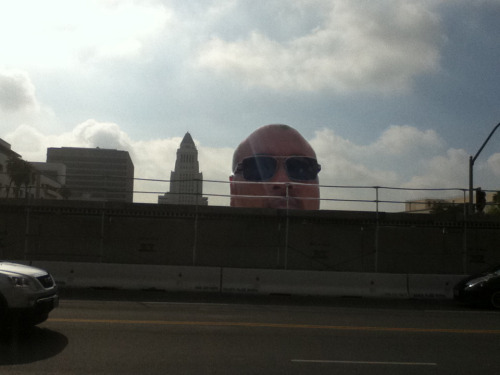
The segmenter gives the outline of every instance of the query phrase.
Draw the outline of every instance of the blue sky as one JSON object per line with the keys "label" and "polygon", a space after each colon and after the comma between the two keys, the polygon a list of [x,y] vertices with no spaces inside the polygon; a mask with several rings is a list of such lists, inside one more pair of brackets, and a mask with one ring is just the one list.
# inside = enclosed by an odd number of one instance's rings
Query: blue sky
{"label": "blue sky", "polygon": [[[340,0],[264,1],[178,1],[140,0],[104,1],[23,0],[2,2],[0,17],[0,136],[28,161],[44,161],[47,147],[73,146],[114,148],[130,150],[136,169],[136,177],[168,179],[175,162],[175,152],[185,132],[190,131],[200,151],[200,165],[206,179],[228,181],[232,151],[254,128],[271,123],[286,123],[298,129],[314,146],[322,165],[321,184],[423,188],[468,187],[468,157],[475,154],[494,126],[500,122],[500,23],[500,1],[383,0],[379,1]],[[500,130],[486,146],[475,165],[475,185],[500,191]],[[137,182],[136,190],[167,191],[168,184],[154,185]],[[206,192],[228,193],[227,184],[206,185]],[[156,201],[156,194],[136,195],[136,201]],[[417,191],[401,199],[416,199],[428,196],[428,192]],[[325,203],[323,208],[351,208],[353,204]],[[322,197],[337,197],[340,191],[322,188]],[[227,204],[227,200],[208,199],[211,204]],[[346,198],[364,194],[343,191]]]}

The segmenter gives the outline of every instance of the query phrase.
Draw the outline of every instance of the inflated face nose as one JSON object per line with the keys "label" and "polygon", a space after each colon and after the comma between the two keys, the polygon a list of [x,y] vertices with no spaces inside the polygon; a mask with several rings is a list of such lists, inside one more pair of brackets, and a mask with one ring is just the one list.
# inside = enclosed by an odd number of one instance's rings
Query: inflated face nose
{"label": "inflated face nose", "polygon": [[[283,196],[283,197],[287,196],[287,189],[291,188],[290,180],[285,169],[284,163],[280,162],[277,167],[276,171],[273,177],[269,182],[271,188],[275,193],[279,191],[279,195]],[[290,193],[288,190],[288,195]]]}
{"label": "inflated face nose", "polygon": [[285,166],[285,165],[281,159],[277,164],[277,167],[275,172],[271,180],[269,181],[274,182],[289,182],[290,180],[286,171]]}

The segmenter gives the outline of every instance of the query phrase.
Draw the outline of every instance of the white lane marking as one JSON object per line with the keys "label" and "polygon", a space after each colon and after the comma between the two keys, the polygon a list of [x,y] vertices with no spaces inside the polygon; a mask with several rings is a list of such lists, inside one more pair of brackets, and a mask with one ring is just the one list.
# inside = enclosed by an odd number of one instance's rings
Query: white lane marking
{"label": "white lane marking", "polygon": [[292,359],[291,362],[302,363],[325,363],[348,364],[357,364],[380,365],[389,365],[412,366],[437,366],[437,363],[413,362],[388,362],[366,361],[353,361],[331,360],[312,360],[296,359]]}

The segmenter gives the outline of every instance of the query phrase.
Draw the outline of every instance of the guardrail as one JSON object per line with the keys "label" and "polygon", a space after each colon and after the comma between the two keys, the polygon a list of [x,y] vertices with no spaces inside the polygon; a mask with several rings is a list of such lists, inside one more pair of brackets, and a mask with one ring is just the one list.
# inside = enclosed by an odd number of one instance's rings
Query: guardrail
{"label": "guardrail", "polygon": [[[319,184],[321,209],[334,210],[348,210],[396,212],[406,211],[417,212],[428,212],[432,210],[449,209],[460,211],[465,215],[469,212],[474,213],[468,207],[471,197],[470,187],[452,187],[420,188],[381,186],[341,185]],[[133,177],[133,191],[108,187],[96,188],[90,192],[85,190],[85,194],[98,193],[102,200],[106,194],[118,193],[133,196],[133,203],[158,203],[158,197],[163,196],[169,189],[169,185],[177,180]],[[193,192],[178,193],[182,195],[201,195],[210,200],[209,205],[228,206],[230,201],[229,181],[225,180],[203,179],[187,179],[183,182],[200,182],[204,188],[202,194]],[[105,179],[116,178],[123,180],[129,179],[122,176],[102,175],[90,175],[84,177]],[[33,185],[27,185],[22,188],[23,196],[31,196],[30,192],[40,187]],[[9,197],[8,190],[15,189],[5,186],[0,188],[0,197]],[[491,197],[497,190],[482,189]],[[72,188],[74,193],[83,193],[76,188]],[[496,205],[491,200],[485,205]],[[170,192],[171,196],[177,193]]]}
{"label": "guardrail", "polygon": [[[447,210],[451,209],[466,215],[469,198],[468,188],[453,187],[449,188],[418,188],[382,186],[336,185],[320,184],[320,203],[321,209],[332,210],[345,210],[397,212],[429,212],[433,210]],[[203,197],[209,198],[209,205],[228,206],[230,198],[228,181],[223,181],[204,179],[203,184]],[[165,193],[151,187],[158,184],[168,190],[168,184],[171,180],[135,178],[134,202],[151,202],[151,198]],[[497,190],[482,190],[491,193]]]}
{"label": "guardrail", "polygon": [[94,263],[35,261],[31,262],[19,261],[49,271],[62,288],[102,288],[132,290],[160,290],[176,292],[205,292],[251,294],[285,294],[292,295],[373,297],[396,298],[449,299],[453,298],[453,286],[466,275],[426,275],[306,271],[271,270],[267,269],[243,269],[212,267],[198,267]]}

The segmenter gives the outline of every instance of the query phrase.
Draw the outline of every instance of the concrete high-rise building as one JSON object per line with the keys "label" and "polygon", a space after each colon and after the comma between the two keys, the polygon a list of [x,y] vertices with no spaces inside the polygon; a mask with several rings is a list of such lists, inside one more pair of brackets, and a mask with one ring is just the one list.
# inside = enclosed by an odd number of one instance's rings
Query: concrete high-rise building
{"label": "concrete high-rise building", "polygon": [[65,185],[68,190],[69,199],[74,200],[88,200],[133,202],[134,168],[133,163],[128,152],[112,149],[63,147],[61,148],[47,148],[47,163],[63,163],[66,167],[66,178]]}
{"label": "concrete high-rise building", "polygon": [[171,171],[170,180],[170,191],[163,195],[158,197],[158,203],[161,204],[208,205],[208,198],[202,196],[203,175],[199,172],[198,153],[193,140],[188,131],[184,137],[177,152],[177,156],[174,171]]}

